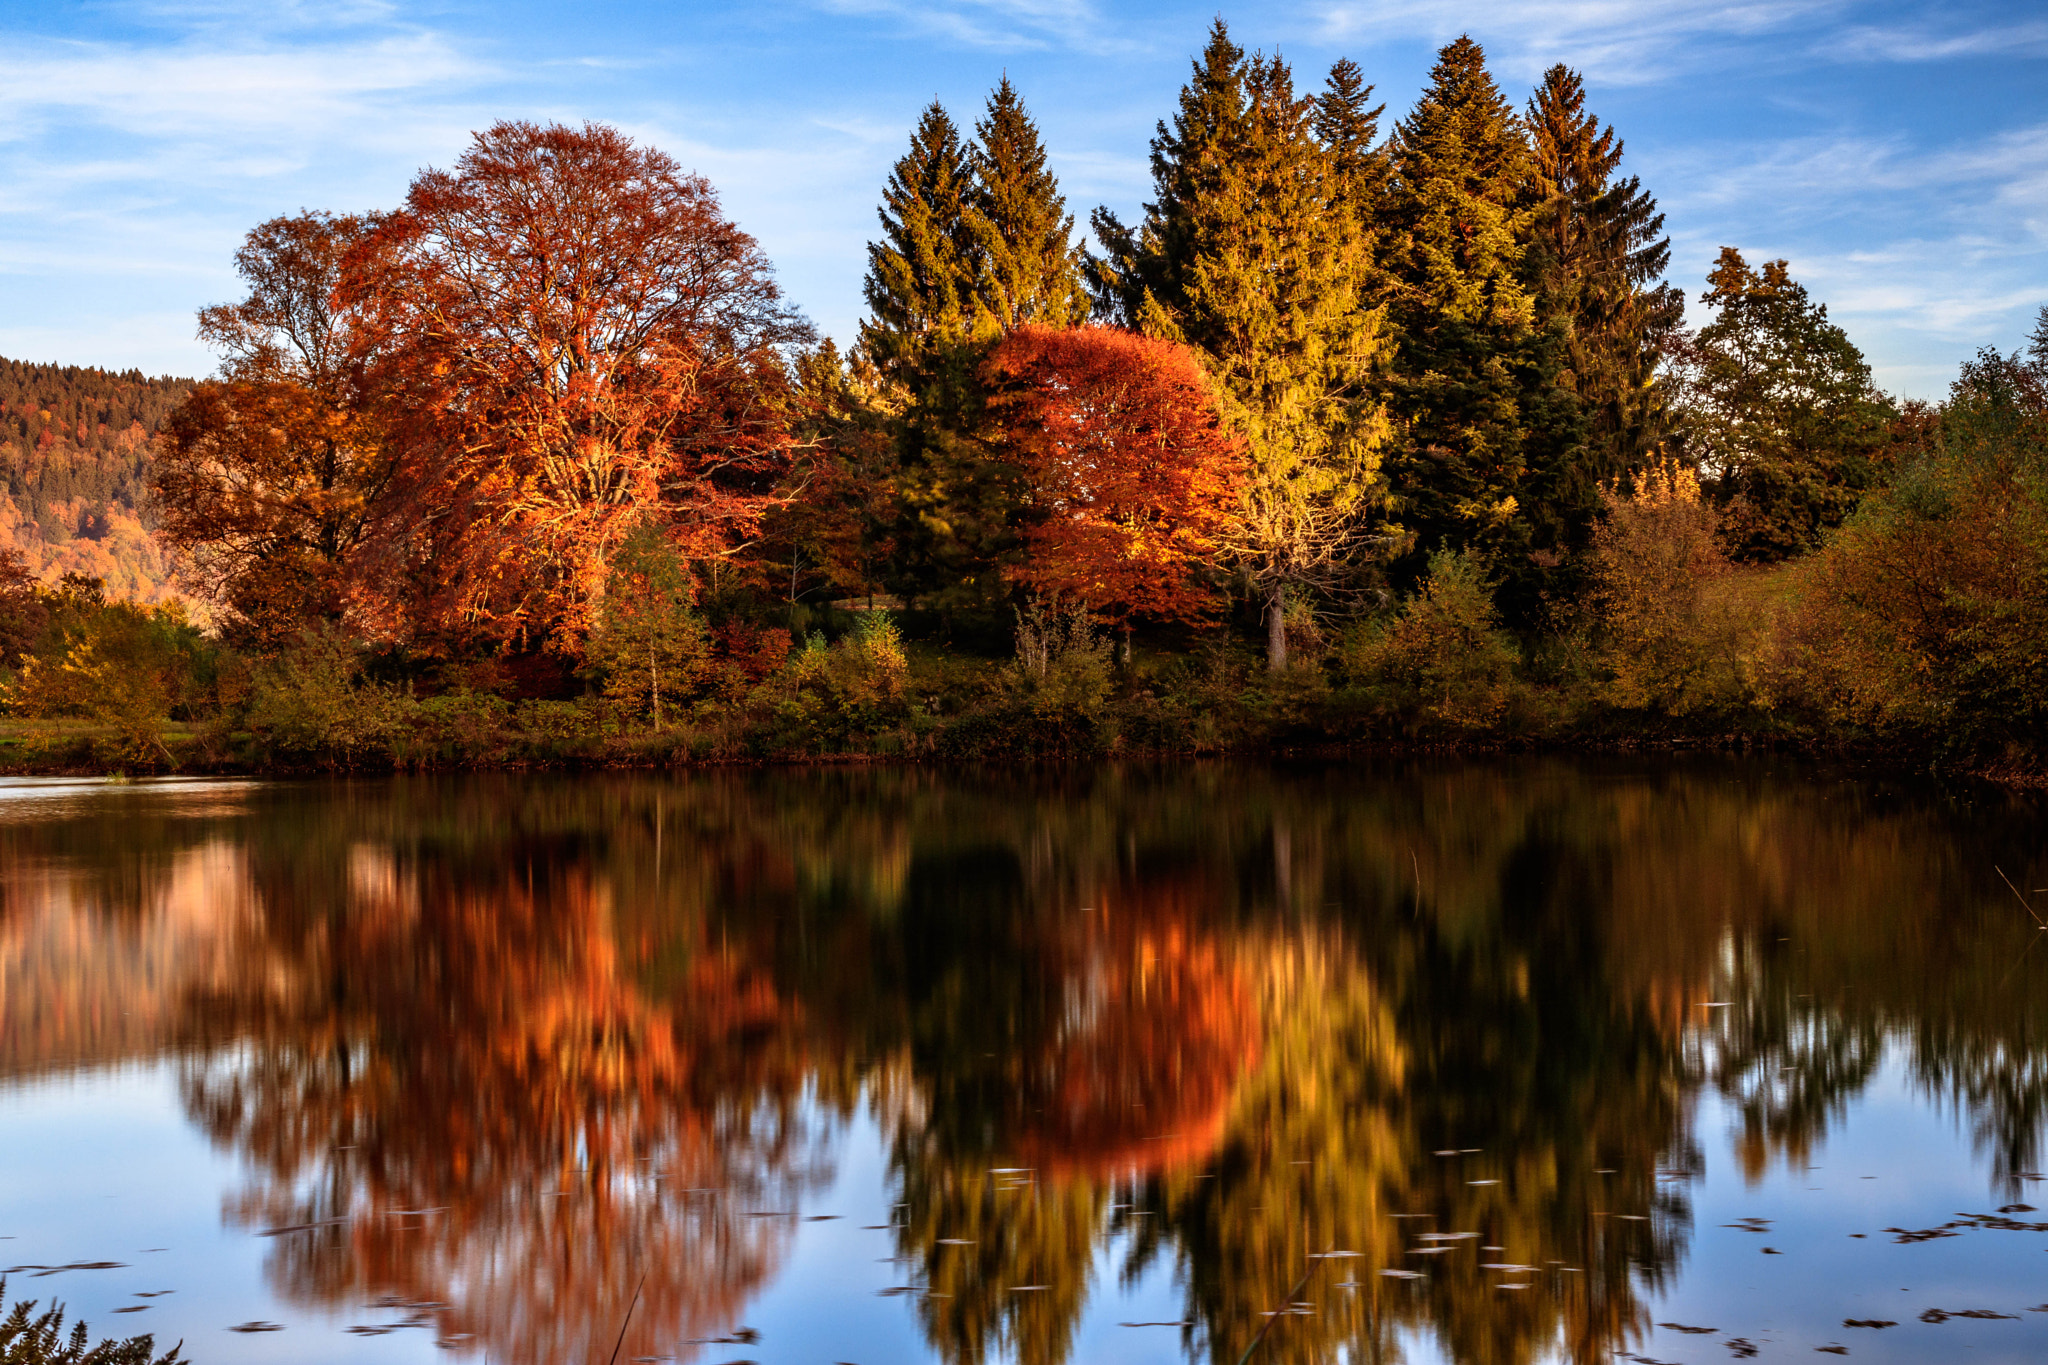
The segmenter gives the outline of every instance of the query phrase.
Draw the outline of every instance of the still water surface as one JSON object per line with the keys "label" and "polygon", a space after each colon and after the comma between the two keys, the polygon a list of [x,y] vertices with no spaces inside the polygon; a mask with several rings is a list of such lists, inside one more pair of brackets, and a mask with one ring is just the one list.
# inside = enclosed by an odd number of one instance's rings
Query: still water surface
{"label": "still water surface", "polygon": [[2037,804],[1754,764],[1625,767],[1531,762],[1273,770],[1223,765],[1029,777],[875,771],[325,783],[11,784],[0,788],[0,1259],[11,1297],[60,1297],[99,1332],[152,1332],[196,1360],[597,1362],[620,1361],[899,1362],[1447,1361],[2037,1360],[2048,1356],[2048,931],[2048,823]]}

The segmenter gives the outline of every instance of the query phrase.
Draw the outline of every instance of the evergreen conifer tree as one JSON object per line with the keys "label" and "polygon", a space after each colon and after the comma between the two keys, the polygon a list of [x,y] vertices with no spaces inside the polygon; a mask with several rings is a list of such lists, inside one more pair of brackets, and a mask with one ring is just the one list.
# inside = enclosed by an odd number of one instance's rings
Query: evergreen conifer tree
{"label": "evergreen conifer tree", "polygon": [[888,537],[895,549],[890,588],[937,608],[985,605],[1002,587],[996,564],[1011,541],[1007,516],[1016,503],[1015,474],[989,449],[975,371],[990,330],[977,297],[980,268],[973,202],[976,191],[970,155],[947,112],[936,101],[926,109],[888,182],[880,212],[884,240],[869,246],[870,269],[864,286],[871,314],[862,326],[858,362],[871,365],[882,385],[878,400],[889,412],[896,458],[890,481],[894,511]]}
{"label": "evergreen conifer tree", "polygon": [[1655,201],[1633,176],[1616,179],[1624,144],[1584,109],[1584,88],[1578,74],[1558,64],[1549,69],[1528,107],[1533,192],[1538,202],[1529,257],[1529,280],[1537,295],[1539,316],[1569,319],[1567,374],[1589,424],[1584,460],[1564,492],[1580,525],[1592,510],[1599,484],[1642,466],[1671,428],[1667,391],[1656,377],[1663,342],[1683,319],[1683,295],[1676,287],[1660,283],[1671,253]]}
{"label": "evergreen conifer tree", "polygon": [[966,219],[967,202],[973,191],[968,154],[949,115],[936,100],[924,112],[912,136],[910,149],[894,166],[879,213],[884,239],[868,246],[869,269],[863,288],[872,317],[861,327],[861,349],[887,378],[918,386],[928,379],[934,352],[971,335],[974,322],[974,238]]}
{"label": "evergreen conifer tree", "polygon": [[1250,458],[1236,553],[1264,603],[1272,666],[1285,665],[1284,615],[1289,591],[1327,583],[1348,571],[1385,489],[1379,466],[1388,428],[1369,381],[1385,350],[1383,313],[1364,296],[1372,267],[1371,242],[1341,161],[1316,138],[1318,101],[1296,96],[1290,71],[1278,57],[1247,59],[1219,20],[1186,88],[1171,128],[1162,123],[1153,142],[1154,202],[1136,233],[1100,209],[1093,220],[1108,253],[1090,264],[1099,306],[1109,316],[1153,335],[1188,342],[1201,350],[1234,402]]}
{"label": "evergreen conifer tree", "polygon": [[1528,190],[1530,154],[1523,126],[1495,86],[1478,44],[1463,36],[1441,50],[1425,92],[1395,133],[1389,206],[1391,297],[1399,344],[1392,403],[1407,428],[1393,479],[1404,519],[1417,536],[1416,563],[1439,548],[1477,548],[1488,554],[1516,612],[1531,604],[1544,560],[1554,563],[1564,529],[1553,522],[1548,496],[1575,443],[1574,403],[1553,385],[1562,363],[1563,328],[1540,329],[1523,270],[1535,212]]}
{"label": "evergreen conifer tree", "polygon": [[1120,325],[1177,339],[1178,325],[1172,315],[1199,254],[1196,239],[1202,206],[1219,198],[1227,169],[1244,155],[1252,136],[1246,54],[1230,38],[1220,18],[1179,97],[1179,108],[1170,125],[1160,120],[1151,144],[1151,168],[1157,200],[1146,205],[1145,220],[1134,232],[1105,207],[1095,210],[1090,223],[1105,255],[1088,259],[1087,273],[1099,316]]}
{"label": "evergreen conifer tree", "polygon": [[1333,64],[1324,91],[1315,99],[1314,132],[1331,163],[1332,171],[1343,188],[1346,202],[1370,231],[1376,224],[1379,202],[1386,189],[1388,162],[1384,149],[1379,146],[1379,121],[1385,105],[1368,105],[1375,88],[1364,82],[1362,70],[1348,58]]}
{"label": "evergreen conifer tree", "polygon": [[1004,331],[1024,321],[1062,327],[1078,325],[1087,318],[1091,304],[1081,278],[1082,251],[1072,240],[1073,217],[1068,215],[1036,128],[1006,75],[990,97],[986,117],[976,125],[976,144],[968,151],[973,175],[966,226],[976,249],[975,297],[981,329]]}

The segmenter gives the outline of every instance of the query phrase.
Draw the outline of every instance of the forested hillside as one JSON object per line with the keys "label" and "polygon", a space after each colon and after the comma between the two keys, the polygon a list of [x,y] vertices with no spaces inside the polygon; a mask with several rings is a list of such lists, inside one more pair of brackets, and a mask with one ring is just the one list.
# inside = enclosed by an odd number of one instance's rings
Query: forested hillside
{"label": "forested hillside", "polygon": [[155,522],[148,502],[148,473],[157,430],[193,387],[190,380],[0,359],[0,492],[0,550],[16,550],[39,579],[51,582],[67,572],[102,578],[109,597],[159,601],[168,595],[168,569],[164,554],[149,533]]}

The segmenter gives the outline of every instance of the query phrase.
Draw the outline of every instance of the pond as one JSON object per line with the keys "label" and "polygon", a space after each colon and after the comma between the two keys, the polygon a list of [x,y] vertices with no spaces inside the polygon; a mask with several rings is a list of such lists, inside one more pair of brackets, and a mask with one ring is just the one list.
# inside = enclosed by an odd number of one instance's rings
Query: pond
{"label": "pond", "polygon": [[1758,762],[1577,763],[1519,760],[1283,767],[1211,764],[1024,774],[861,769],[321,782],[12,783],[0,788],[0,1259],[10,1299],[59,1297],[99,1335],[149,1332],[198,1361],[784,1362],[1699,1361],[1753,1358],[2023,1361],[2048,1357],[2048,856],[2043,809],[2029,800]]}

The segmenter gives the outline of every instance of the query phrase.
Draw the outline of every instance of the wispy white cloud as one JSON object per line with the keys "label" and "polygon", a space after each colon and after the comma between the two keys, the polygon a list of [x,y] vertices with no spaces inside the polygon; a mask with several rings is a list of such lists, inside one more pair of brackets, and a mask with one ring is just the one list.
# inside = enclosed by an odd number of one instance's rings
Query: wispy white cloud
{"label": "wispy white cloud", "polygon": [[2037,307],[2048,301],[2048,124],[2039,122],[1975,141],[1915,142],[1901,133],[1833,135],[1736,148],[1708,145],[1665,158],[1655,170],[1674,231],[1677,273],[1693,292],[1718,246],[1739,245],[1754,261],[1780,256],[1869,353],[1880,384],[1920,396],[1940,393],[1954,364],[1928,364],[1929,349],[1952,355],[1985,343],[2011,349]]}
{"label": "wispy white cloud", "polygon": [[1925,23],[1911,26],[1853,26],[1838,35],[1819,53],[1847,60],[1917,63],[1980,56],[2025,57],[2048,53],[2048,22],[2034,21],[2014,24],[2000,24],[1971,28],[1960,32]]}
{"label": "wispy white cloud", "polygon": [[1466,32],[1480,38],[1504,68],[1525,77],[1559,60],[1608,85],[1646,84],[1665,79],[1678,70],[1717,60],[1736,41],[1785,30],[1840,10],[1843,0],[1760,0],[1728,5],[1704,5],[1691,0],[1477,0],[1451,7],[1432,0],[1342,0],[1314,8],[1323,41],[1420,36],[1440,41]]}
{"label": "wispy white cloud", "polygon": [[819,8],[833,14],[887,20],[907,34],[934,37],[962,46],[1001,51],[1062,49],[1097,55],[1138,46],[1131,38],[1118,32],[1093,0],[816,0]]}
{"label": "wispy white cloud", "polygon": [[152,138],[226,134],[269,142],[346,131],[344,119],[362,112],[364,104],[398,92],[432,92],[468,86],[490,75],[489,67],[457,51],[439,35],[419,33],[309,47],[222,47],[193,43],[160,49],[72,42],[11,44],[0,55],[0,121],[1,137],[19,141],[61,117],[80,118],[109,129]]}

